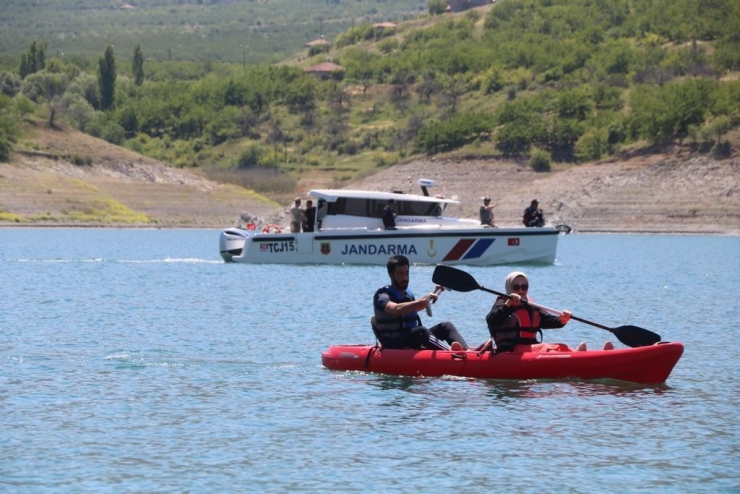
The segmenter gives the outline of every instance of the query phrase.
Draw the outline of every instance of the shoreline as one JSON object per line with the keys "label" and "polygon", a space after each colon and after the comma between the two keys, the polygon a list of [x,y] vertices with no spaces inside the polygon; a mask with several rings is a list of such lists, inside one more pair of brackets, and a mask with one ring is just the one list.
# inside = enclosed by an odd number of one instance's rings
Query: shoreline
{"label": "shoreline", "polygon": [[[143,230],[208,230],[221,231],[232,227],[228,226],[211,226],[201,225],[197,226],[175,225],[162,226],[148,225],[137,225],[77,224],[72,223],[64,224],[34,224],[24,223],[12,224],[0,223],[0,231],[4,229],[21,228],[26,229],[37,228],[42,229],[46,228],[51,229],[120,229]],[[663,229],[586,229],[578,230],[574,229],[566,235],[591,234],[618,235],[635,235],[708,236],[735,237],[740,236],[740,230],[717,231],[679,230],[667,228]],[[504,226],[503,228],[511,228]]]}

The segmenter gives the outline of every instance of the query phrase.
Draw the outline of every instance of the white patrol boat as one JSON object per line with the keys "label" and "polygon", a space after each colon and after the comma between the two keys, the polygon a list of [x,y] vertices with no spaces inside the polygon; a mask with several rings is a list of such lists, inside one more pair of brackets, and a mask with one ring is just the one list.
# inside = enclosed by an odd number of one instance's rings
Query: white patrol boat
{"label": "white patrol boat", "polygon": [[[428,188],[434,185],[434,181],[421,179],[419,183],[424,195],[353,190],[314,189],[307,196],[317,199],[316,214],[313,232],[292,233],[272,224],[261,226],[252,223],[223,231],[220,236],[220,252],[225,262],[291,264],[354,264],[385,265],[390,256],[401,254],[415,264],[482,265],[495,265],[527,262],[552,264],[555,260],[559,229],[552,227],[530,228],[493,228],[482,226],[479,221],[443,216],[447,207],[460,201],[429,195]],[[394,200],[396,229],[385,230],[381,213],[390,199]]]}

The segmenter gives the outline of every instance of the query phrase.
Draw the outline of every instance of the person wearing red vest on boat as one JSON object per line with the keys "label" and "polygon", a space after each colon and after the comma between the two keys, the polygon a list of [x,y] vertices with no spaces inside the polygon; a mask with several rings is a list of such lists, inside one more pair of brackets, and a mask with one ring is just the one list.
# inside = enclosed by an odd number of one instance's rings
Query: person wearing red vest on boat
{"label": "person wearing red vest on boat", "polygon": [[522,272],[516,271],[509,274],[505,280],[505,289],[509,297],[498,297],[486,318],[490,334],[497,347],[497,351],[529,352],[572,351],[567,345],[559,343],[541,343],[537,336],[542,334],[541,329],[563,328],[570,319],[572,312],[565,310],[559,315],[554,315],[527,305],[529,284],[528,276]]}
{"label": "person wearing red vest on boat", "polygon": [[[373,299],[376,336],[384,349],[396,349],[413,348],[418,349],[459,350],[468,349],[468,345],[453,324],[448,321],[437,324],[430,328],[423,327],[418,313],[438,298],[438,294],[433,292],[416,299],[408,288],[409,282],[409,259],[402,255],[389,257],[387,268],[391,283],[377,290]],[[443,289],[438,285],[437,290]]]}

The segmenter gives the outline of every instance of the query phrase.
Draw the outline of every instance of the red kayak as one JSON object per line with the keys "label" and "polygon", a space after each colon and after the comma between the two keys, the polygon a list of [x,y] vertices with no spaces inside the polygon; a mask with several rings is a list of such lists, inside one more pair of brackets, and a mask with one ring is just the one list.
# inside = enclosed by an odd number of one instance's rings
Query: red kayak
{"label": "red kayak", "polygon": [[374,345],[334,345],[322,354],[322,364],[329,369],[343,371],[361,371],[410,376],[438,376],[447,375],[476,378],[515,380],[542,379],[613,379],[638,383],[653,384],[664,383],[683,353],[683,344],[676,342],[661,342],[648,346],[623,349],[536,353],[499,353],[470,351],[406,350],[382,349]]}

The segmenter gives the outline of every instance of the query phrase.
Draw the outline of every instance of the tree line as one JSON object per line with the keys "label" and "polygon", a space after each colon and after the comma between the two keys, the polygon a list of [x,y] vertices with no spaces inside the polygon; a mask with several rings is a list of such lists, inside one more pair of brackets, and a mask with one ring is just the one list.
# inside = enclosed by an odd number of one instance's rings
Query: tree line
{"label": "tree line", "polygon": [[[0,158],[7,157],[17,133],[17,120],[43,106],[50,125],[60,116],[82,131],[179,166],[200,166],[215,162],[241,168],[272,167],[301,162],[313,166],[325,156],[355,156],[380,150],[399,159],[411,153],[438,153],[489,142],[504,156],[536,156],[571,162],[598,159],[616,152],[621,146],[640,140],[657,143],[679,140],[721,146],[723,137],[740,123],[740,81],[722,76],[740,70],[740,5],[730,0],[615,0],[607,2],[580,0],[524,0],[496,3],[484,18],[475,10],[459,17],[443,17],[428,27],[381,35],[368,24],[357,25],[338,37],[335,61],[346,69],[339,76],[319,81],[295,66],[247,66],[213,63],[147,61],[138,43],[124,67],[109,45],[95,67],[72,59],[46,58],[44,41],[34,42],[22,56],[18,73],[0,73]],[[229,145],[242,151],[230,156],[224,149]]]}

